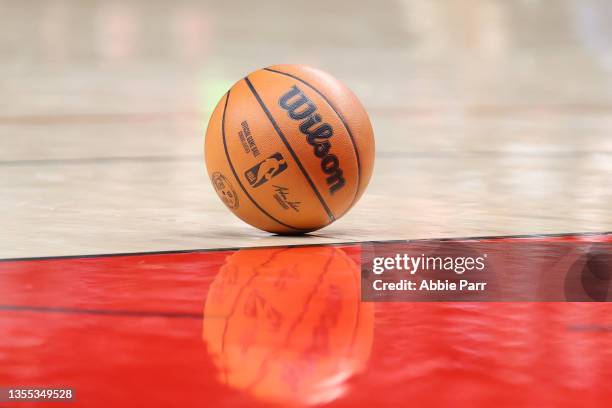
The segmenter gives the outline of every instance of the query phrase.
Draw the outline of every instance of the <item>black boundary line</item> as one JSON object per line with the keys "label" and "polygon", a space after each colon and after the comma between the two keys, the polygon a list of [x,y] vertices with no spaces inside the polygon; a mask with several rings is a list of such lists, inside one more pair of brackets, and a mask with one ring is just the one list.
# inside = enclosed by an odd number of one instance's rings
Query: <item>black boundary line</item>
{"label": "black boundary line", "polygon": [[335,218],[332,212],[303,166],[296,154],[288,142],[285,136],[262,100],[249,79],[246,76],[244,79],[253,94],[264,112],[270,121],[279,136],[292,156],[294,160],[300,169],[321,203],[329,218],[330,222],[334,222]]}
{"label": "black boundary line", "polygon": [[155,156],[135,156],[101,157],[79,158],[38,159],[8,160],[0,161],[0,166],[24,166],[47,165],[64,165],[87,164],[105,163],[114,162],[158,162],[162,163],[169,162],[184,162],[201,161],[203,156],[197,155],[188,155],[166,156],[157,155]]}
{"label": "black boundary line", "polygon": [[351,207],[355,204],[360,188],[361,176],[362,172],[361,167],[361,162],[359,154],[355,140],[353,135],[348,124],[343,116],[327,97],[320,91],[312,85],[306,81],[292,74],[266,67],[264,70],[286,76],[294,79],[304,84],[309,87],[322,97],[336,114],[343,124],[348,134],[354,149],[355,154],[357,162],[358,171],[357,186],[355,194]]}
{"label": "black boundary line", "polygon": [[194,319],[200,320],[205,316],[201,313],[174,312],[158,311],[140,311],[120,310],[98,309],[79,308],[59,307],[26,306],[8,305],[4,305],[0,304],[0,311],[26,312],[49,313],[74,314],[102,315],[113,316],[138,317],[158,317],[171,318]]}
{"label": "black boundary line", "polygon": [[240,186],[245,194],[254,205],[265,215],[274,221],[283,226],[291,229],[295,231],[302,231],[306,232],[311,230],[307,229],[302,229],[286,224],[274,217],[266,211],[253,199],[244,186],[240,180],[231,161],[228,151],[226,142],[225,129],[225,116],[228,104],[230,94],[229,90],[226,95],[226,99],[222,115],[222,121],[221,126],[223,143],[224,149],[226,156],[227,161],[232,172],[237,182]]}
{"label": "black boundary line", "polygon": [[0,259],[0,263],[27,261],[38,261],[76,259],[74,260],[86,259],[139,256],[152,255],[164,255],[197,253],[224,252],[242,250],[252,250],[279,248],[324,247],[334,247],[351,245],[376,244],[408,243],[429,241],[434,242],[447,242],[473,240],[496,240],[530,238],[548,238],[578,236],[601,236],[612,235],[612,231],[604,232],[589,232],[567,233],[543,234],[527,234],[499,236],[500,235],[488,236],[464,237],[442,238],[428,238],[369,241],[349,241],[329,243],[295,244],[297,245],[280,245],[237,247],[211,248],[201,248],[180,250],[153,251],[97,254],[77,255],[47,256],[39,257],[3,258]]}
{"label": "black boundary line", "polygon": [[[138,163],[142,162],[165,163],[177,163],[198,162],[203,160],[202,155],[186,155],[168,156],[157,155],[153,156],[134,156],[102,157],[76,158],[0,160],[0,167],[34,166],[57,165],[102,164],[112,162]],[[398,158],[444,158],[458,156],[486,156],[503,154],[506,155],[518,155],[532,157],[557,158],[578,157],[597,155],[612,155],[612,151],[572,151],[548,152],[544,151],[528,152],[493,150],[477,150],[467,151],[455,150],[453,151],[378,151],[376,153],[376,157],[393,159]]]}
{"label": "black boundary line", "polygon": [[612,151],[560,151],[556,152],[538,151],[527,152],[495,150],[454,150],[438,151],[422,150],[420,151],[403,152],[401,151],[377,151],[376,154],[377,157],[393,159],[396,158],[422,158],[427,159],[446,158],[460,156],[482,156],[486,158],[497,155],[509,155],[533,158],[543,158],[552,159],[557,158],[580,157],[598,155],[612,155]]}

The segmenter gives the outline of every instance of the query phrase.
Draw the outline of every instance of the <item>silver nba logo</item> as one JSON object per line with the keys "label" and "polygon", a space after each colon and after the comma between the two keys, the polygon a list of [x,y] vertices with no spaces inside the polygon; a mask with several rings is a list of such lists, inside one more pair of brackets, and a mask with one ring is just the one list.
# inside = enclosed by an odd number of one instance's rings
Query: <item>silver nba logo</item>
{"label": "silver nba logo", "polygon": [[247,180],[252,187],[257,187],[265,183],[272,178],[284,171],[287,167],[286,162],[281,153],[277,152],[251,168],[244,173]]}

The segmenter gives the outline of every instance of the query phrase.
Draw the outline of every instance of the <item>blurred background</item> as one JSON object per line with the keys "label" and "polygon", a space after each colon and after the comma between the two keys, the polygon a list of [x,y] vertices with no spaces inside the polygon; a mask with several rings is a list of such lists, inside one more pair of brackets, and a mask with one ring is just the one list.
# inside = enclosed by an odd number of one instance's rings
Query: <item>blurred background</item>
{"label": "blurred background", "polygon": [[249,228],[226,211],[215,196],[202,165],[203,136],[210,113],[221,95],[236,81],[255,69],[279,63],[302,63],[322,68],[343,81],[360,97],[371,116],[377,139],[377,164],[369,192],[346,218],[321,232],[320,241],[533,233],[549,233],[611,230],[612,221],[612,2],[592,0],[463,0],[443,1],[417,0],[366,2],[342,1],[110,1],[0,1],[0,227],[9,238],[0,243],[0,256],[40,255],[268,244],[280,241]]}

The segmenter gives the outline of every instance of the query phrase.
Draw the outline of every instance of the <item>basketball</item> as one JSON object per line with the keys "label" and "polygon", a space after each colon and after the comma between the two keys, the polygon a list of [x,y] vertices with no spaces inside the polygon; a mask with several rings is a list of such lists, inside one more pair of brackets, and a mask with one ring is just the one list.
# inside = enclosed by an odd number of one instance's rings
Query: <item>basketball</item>
{"label": "basketball", "polygon": [[265,231],[284,234],[298,234],[313,231],[326,226],[342,216],[359,200],[370,180],[373,168],[375,147],[373,132],[367,113],[355,95],[338,80],[321,70],[301,65],[277,65],[255,71],[233,85],[217,104],[209,121],[205,139],[205,157],[208,174],[217,193],[226,206],[245,222]]}
{"label": "basketball", "polygon": [[305,405],[329,402],[346,389],[348,379],[364,369],[370,356],[374,332],[374,307],[372,303],[360,302],[360,267],[339,247],[307,247],[301,248],[243,249],[229,256],[210,286],[205,306],[202,338],[217,370],[217,376],[220,382],[238,390],[242,390],[261,400],[287,405],[291,401]]}

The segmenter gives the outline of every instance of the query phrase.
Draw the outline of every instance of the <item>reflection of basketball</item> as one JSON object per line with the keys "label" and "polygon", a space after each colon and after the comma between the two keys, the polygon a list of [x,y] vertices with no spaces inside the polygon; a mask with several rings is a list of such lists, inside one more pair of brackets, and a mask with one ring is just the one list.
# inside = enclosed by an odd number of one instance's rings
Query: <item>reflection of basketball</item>
{"label": "reflection of basketball", "polygon": [[299,65],[279,65],[255,71],[236,83],[224,96],[214,110],[207,129],[205,145],[206,164],[210,176],[220,174],[235,188],[236,200],[227,200],[227,190],[217,188],[218,183],[213,180],[213,185],[222,199],[236,215],[251,225],[267,231],[279,233],[303,233],[324,227],[343,215],[355,204],[367,186],[373,169],[374,153],[374,141],[372,129],[366,112],[351,91],[333,77],[319,70]]}
{"label": "reflection of basketball", "polygon": [[346,380],[363,369],[369,357],[373,335],[373,304],[360,302],[360,272],[358,267],[340,248],[288,248],[242,250],[229,257],[212,284],[206,300],[203,337],[219,371],[219,378],[223,383],[264,400],[277,402],[298,401],[305,403],[327,402],[336,398],[346,390]]}

